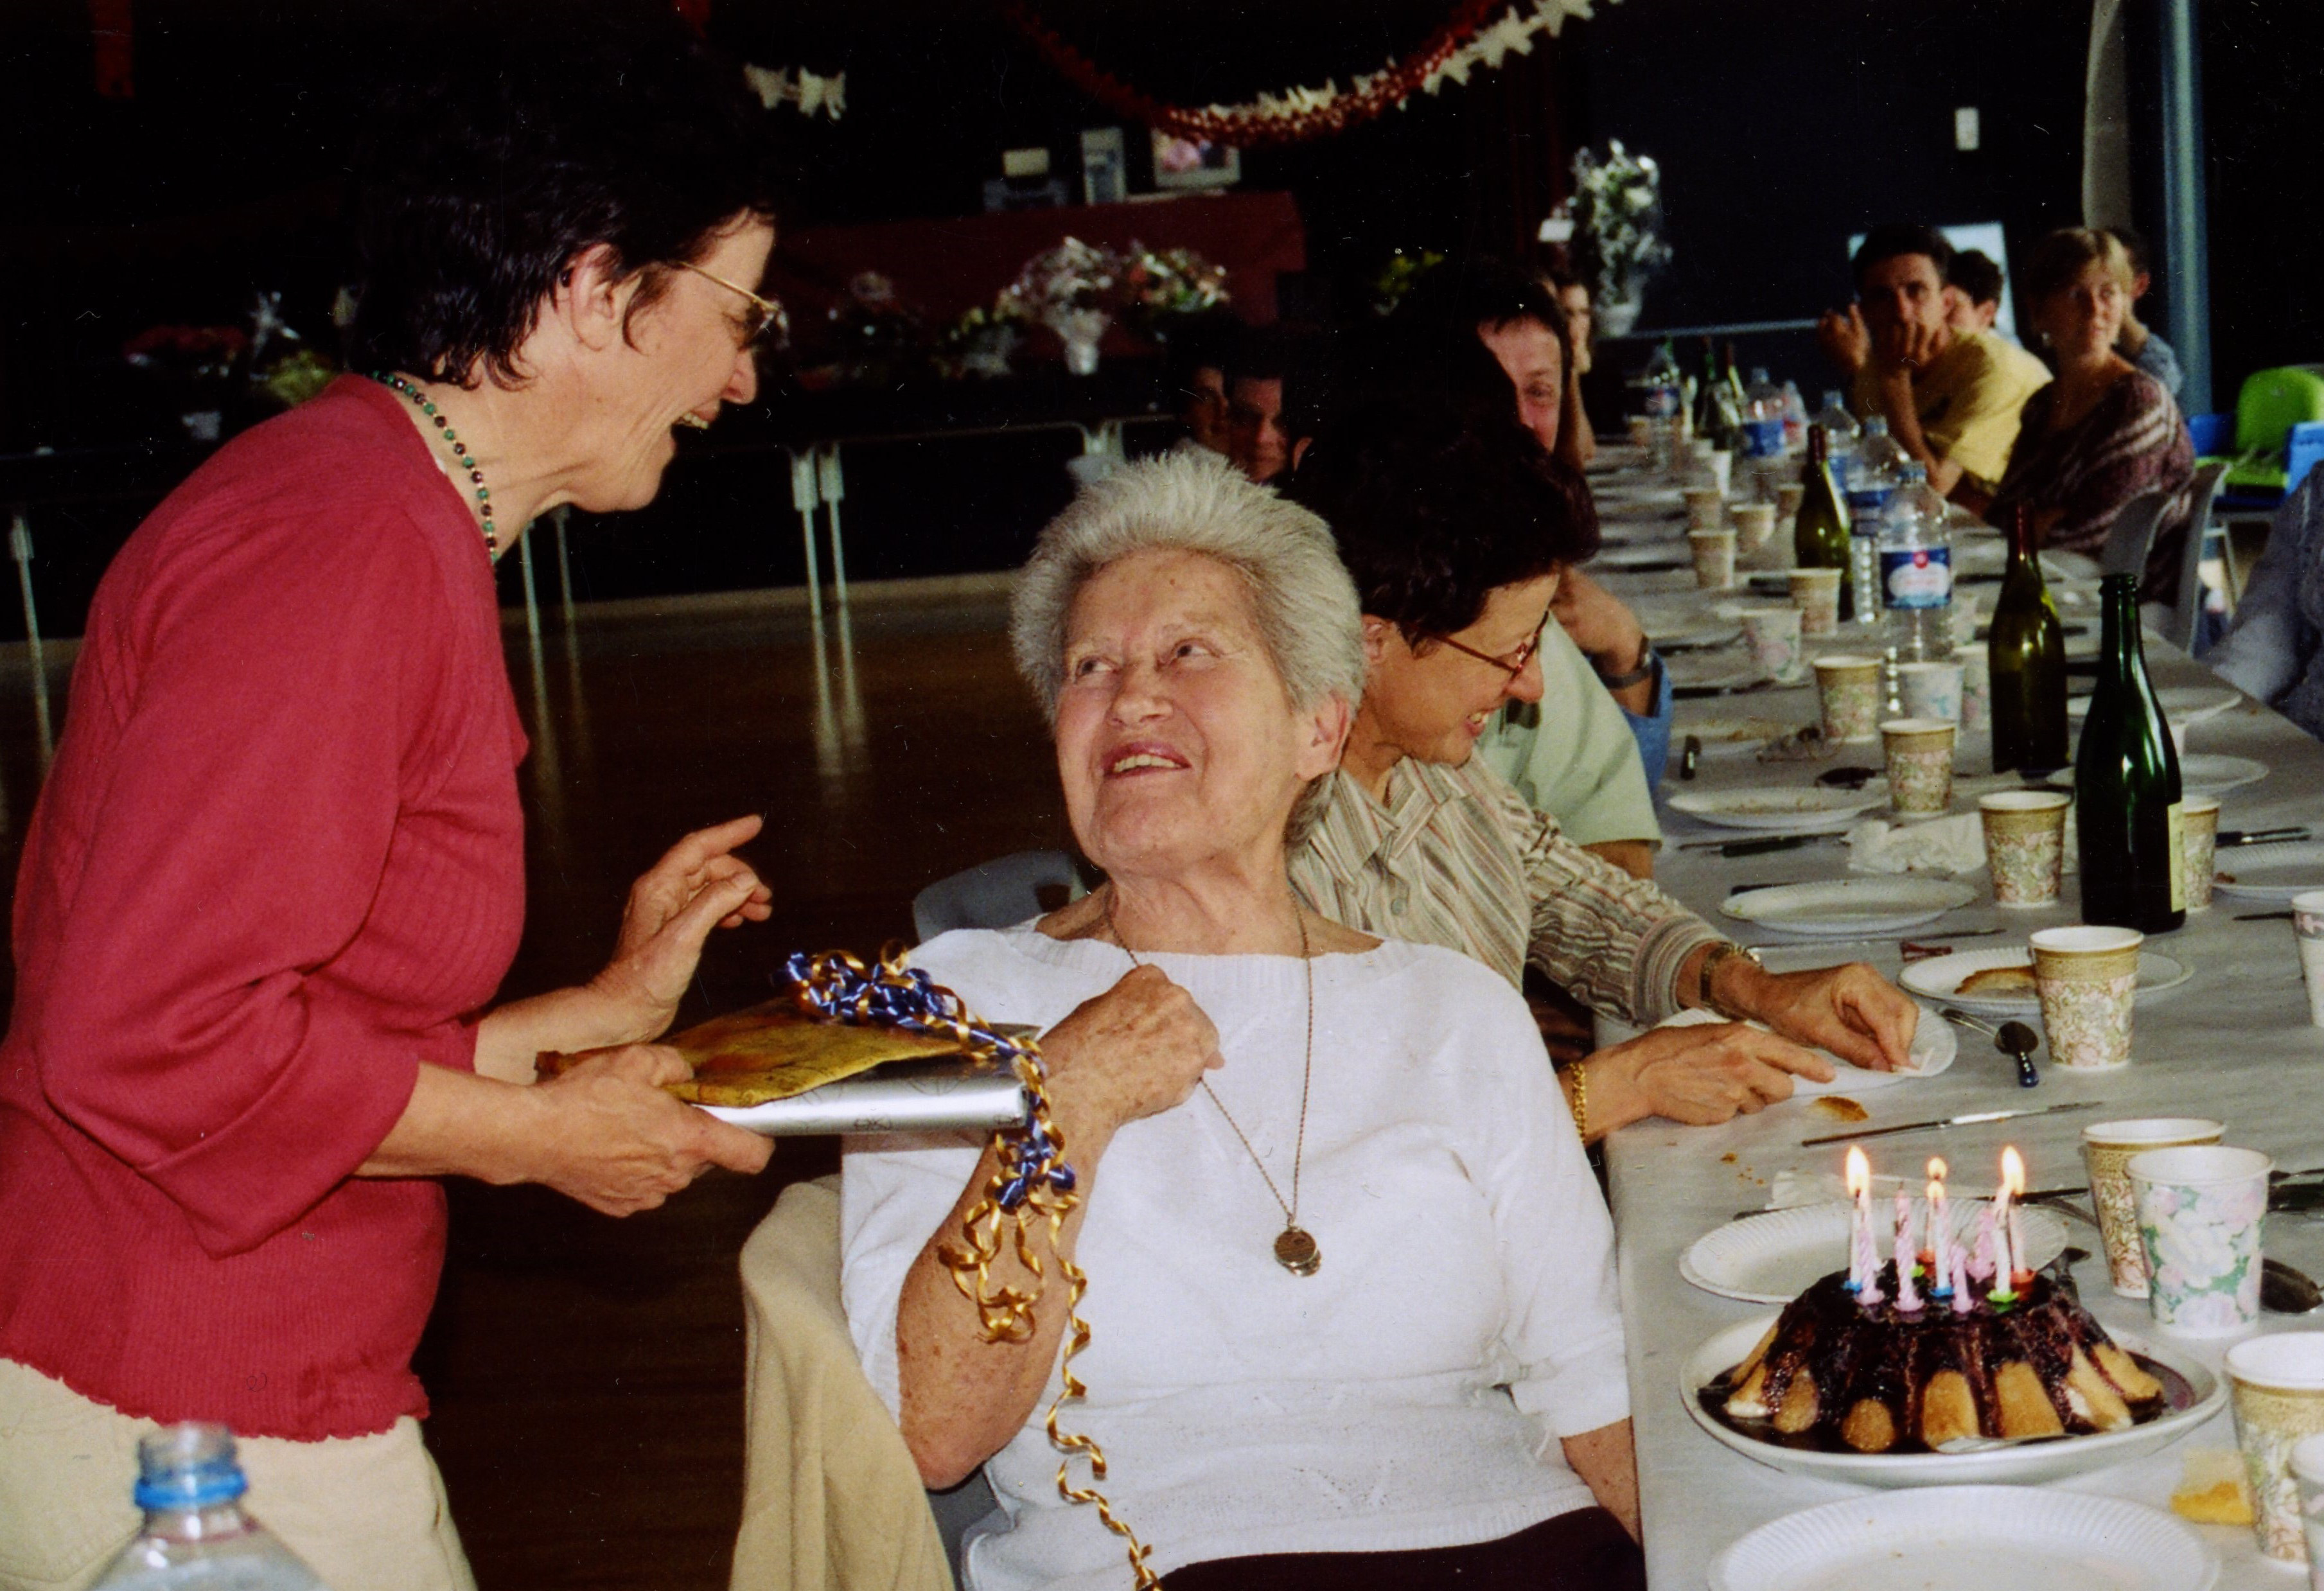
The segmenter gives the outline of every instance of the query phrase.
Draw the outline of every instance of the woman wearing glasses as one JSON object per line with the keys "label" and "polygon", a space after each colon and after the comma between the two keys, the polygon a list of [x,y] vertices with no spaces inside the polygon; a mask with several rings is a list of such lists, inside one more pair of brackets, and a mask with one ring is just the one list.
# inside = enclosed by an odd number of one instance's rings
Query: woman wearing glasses
{"label": "woman wearing glasses", "polygon": [[1289,493],[1331,523],[1360,597],[1369,668],[1363,696],[1319,819],[1290,860],[1293,882],[1315,909],[1355,929],[1463,951],[1517,985],[1529,961],[1600,1013],[1645,1026],[1688,1007],[1710,1007],[1729,1024],[1657,1030],[1566,1068],[1562,1081],[1585,1141],[1650,1115],[1708,1125],[1789,1097],[1794,1074],[1828,1081],[1830,1065],[1802,1045],[1815,1044],[1871,1070],[1904,1065],[1917,1014],[1911,1001],[1867,966],[1772,975],[1661,890],[1576,845],[1474,756],[1477,739],[1505,704],[1540,699],[1539,636],[1565,569],[1593,553],[1595,536],[1578,524],[1537,441],[1517,426],[1487,427],[1401,405],[1381,405],[1342,418],[1311,449]]}
{"label": "woman wearing glasses", "polygon": [[[650,501],[684,428],[754,394],[751,345],[768,308],[752,292],[774,235],[757,107],[677,23],[593,35],[584,53],[463,37],[464,72],[392,124],[364,200],[358,338],[374,369],[225,446],[144,521],[111,567],[92,606],[60,751],[26,838],[15,900],[16,1001],[0,1062],[0,1585],[81,1586],[133,1531],[136,1439],[157,1421],[219,1421],[235,1430],[266,1521],[337,1590],[439,1591],[473,1585],[415,1420],[427,1407],[410,1360],[434,1298],[446,1237],[444,1176],[545,1184],[608,1214],[650,1209],[714,1164],[756,1172],[767,1144],[675,1103],[659,1089],[684,1062],[647,1043],[665,1031],[710,929],[767,916],[769,893],[733,850],[758,832],[755,817],[689,834],[632,890],[612,963],[587,985],[492,1007],[522,931],[524,854],[515,767],[527,750],[503,664],[492,565],[539,512],[565,502],[604,512]],[[536,1052],[625,1046],[552,1084],[529,1087]]]}

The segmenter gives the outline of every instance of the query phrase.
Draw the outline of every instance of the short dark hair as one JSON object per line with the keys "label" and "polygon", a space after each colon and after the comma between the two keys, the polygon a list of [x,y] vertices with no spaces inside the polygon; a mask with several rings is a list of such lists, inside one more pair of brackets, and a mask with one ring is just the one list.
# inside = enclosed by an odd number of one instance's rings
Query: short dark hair
{"label": "short dark hair", "polygon": [[1947,283],[1966,294],[1973,304],[1997,302],[2003,290],[2004,280],[2000,266],[1980,250],[1964,250],[1956,253],[1946,272]]}
{"label": "short dark hair", "polygon": [[1279,322],[1252,331],[1235,346],[1225,370],[1230,400],[1237,380],[1278,380],[1282,384],[1279,423],[1286,436],[1295,440],[1318,435],[1330,404],[1331,366],[1329,340],[1320,328],[1299,322]]}
{"label": "short dark hair", "polygon": [[1955,251],[1941,232],[1930,226],[1907,223],[1890,223],[1872,227],[1852,258],[1853,279],[1859,290],[1870,268],[1893,258],[1918,254],[1932,260],[1941,280],[1947,280]]}
{"label": "short dark hair", "polygon": [[1234,365],[1236,354],[1250,332],[1231,309],[1218,308],[1176,319],[1164,345],[1166,361],[1174,389],[1182,392],[1191,387],[1195,372],[1204,368],[1217,369],[1222,375]]}
{"label": "short dark hair", "polygon": [[1479,327],[1499,328],[1522,319],[1535,319],[1553,333],[1561,351],[1561,371],[1571,372],[1572,357],[1566,313],[1539,278],[1494,256],[1450,259],[1425,275],[1406,297],[1391,318],[1399,335],[1425,341],[1433,336],[1463,336],[1476,342]]}
{"label": "short dark hair", "polygon": [[1395,622],[1407,640],[1449,636],[1478,621],[1493,590],[1540,577],[1591,556],[1597,547],[1596,521],[1578,516],[1572,485],[1536,438],[1513,420],[1479,431],[1434,403],[1376,402],[1337,417],[1313,446],[1285,492],[1330,523],[1366,614]]}
{"label": "short dark hair", "polygon": [[485,376],[505,386],[521,378],[514,361],[544,302],[577,254],[600,244],[610,246],[622,276],[644,272],[632,313],[659,298],[675,264],[700,259],[726,226],[745,216],[772,222],[778,189],[764,110],[747,89],[738,65],[717,55],[668,8],[649,4],[575,5],[548,28],[525,26],[525,14],[478,8],[442,38],[456,39],[431,80],[392,92],[374,118],[374,135],[359,161],[355,244],[358,273],[352,351],[358,363],[466,383]]}

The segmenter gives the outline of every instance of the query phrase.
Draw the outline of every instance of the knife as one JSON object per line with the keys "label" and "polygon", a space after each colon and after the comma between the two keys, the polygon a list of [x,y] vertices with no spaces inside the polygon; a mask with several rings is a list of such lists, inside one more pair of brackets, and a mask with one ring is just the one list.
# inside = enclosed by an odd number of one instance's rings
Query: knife
{"label": "knife", "polygon": [[2291,826],[2255,831],[2224,831],[2215,835],[2215,846],[2235,846],[2310,840],[2311,832],[2306,825]]}
{"label": "knife", "polygon": [[1733,859],[1787,851],[1823,841],[1845,840],[1845,835],[1838,833],[1821,833],[1781,836],[1741,841],[1707,841],[1685,842],[1679,848],[1683,850],[1715,850],[1721,857]]}
{"label": "knife", "polygon": [[2078,1101],[2041,1108],[1980,1112],[1809,1138],[1802,1141],[1803,1148],[1921,1130],[1943,1130],[1959,1126],[1984,1124],[2005,1119],[2035,1117],[2101,1108],[2103,1101]]}

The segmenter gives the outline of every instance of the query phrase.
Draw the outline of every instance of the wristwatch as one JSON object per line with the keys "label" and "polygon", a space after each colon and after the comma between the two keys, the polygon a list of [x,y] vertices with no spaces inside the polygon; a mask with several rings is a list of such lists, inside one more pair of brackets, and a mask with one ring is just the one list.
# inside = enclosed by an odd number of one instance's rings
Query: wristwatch
{"label": "wristwatch", "polygon": [[1609,691],[1618,691],[1630,687],[1654,677],[1660,666],[1660,660],[1650,639],[1646,639],[1637,667],[1619,675],[1608,675],[1601,670],[1596,670],[1601,684]]}
{"label": "wristwatch", "polygon": [[1730,959],[1739,957],[1759,966],[1760,959],[1757,952],[1728,941],[1720,941],[1712,944],[1702,965],[1698,977],[1697,995],[1703,1007],[1729,1021],[1748,1020],[1748,1014],[1730,1008],[1713,996],[1714,977],[1722,964]]}

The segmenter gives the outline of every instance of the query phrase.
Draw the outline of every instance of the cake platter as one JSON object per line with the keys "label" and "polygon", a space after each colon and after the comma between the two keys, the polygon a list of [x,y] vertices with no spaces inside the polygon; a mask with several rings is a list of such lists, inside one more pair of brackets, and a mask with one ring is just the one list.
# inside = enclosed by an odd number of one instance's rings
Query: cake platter
{"label": "cake platter", "polygon": [[1703,1342],[1681,1366],[1678,1391],[1688,1413],[1714,1440],[1757,1462],[1792,1474],[1850,1484],[1887,1488],[1955,1485],[2043,1483],[2142,1458],[2193,1431],[2218,1413],[2228,1397],[2226,1382],[2181,1348],[2135,1332],[2114,1332],[2115,1342],[2154,1368],[2166,1372],[2166,1410],[2152,1420],[2123,1430],[1992,1447],[1975,1451],[1889,1453],[1834,1452],[1766,1440],[1729,1427],[1704,1407],[1701,1393],[1723,1374],[1743,1361],[1780,1317],[1771,1311],[1723,1329]]}
{"label": "cake platter", "polygon": [[[1947,954],[1906,964],[1897,980],[1908,992],[1957,1006],[1973,1014],[2008,1016],[2030,1016],[2039,1013],[2039,998],[2034,989],[1960,992],[1959,984],[1978,971],[2006,967],[2027,968],[2031,963],[2031,951],[2023,947],[1999,947]],[[2186,983],[2193,970],[2180,959],[2156,952],[2140,951],[2135,998],[2138,1003]]]}
{"label": "cake platter", "polygon": [[[1704,1235],[1680,1255],[1681,1277],[1702,1291],[1748,1302],[1784,1304],[1831,1270],[1833,1255],[1846,1253],[1854,1207],[1845,1202],[1831,1202],[1757,1213],[1723,1225]],[[2052,1210],[2021,1205],[2017,1210],[2029,1268],[2039,1270],[2064,1252],[2070,1235],[2063,1219]],[[1960,1243],[1969,1243],[1989,1200],[1961,1199],[1949,1204],[1949,1223]]]}
{"label": "cake platter", "polygon": [[1929,1585],[2037,1586],[2048,1591],[2211,1591],[2221,1571],[2215,1550],[2168,1513],[2121,1498],[2046,1489],[1963,1485],[1855,1497],[1804,1509],[1764,1524],[1736,1541],[1711,1562],[1708,1577],[1711,1591],[1923,1591]]}

